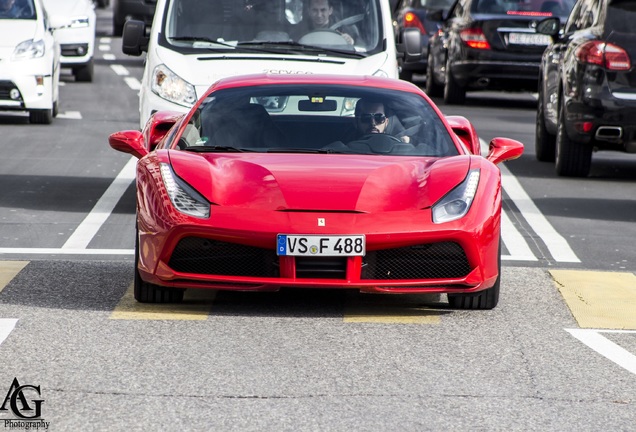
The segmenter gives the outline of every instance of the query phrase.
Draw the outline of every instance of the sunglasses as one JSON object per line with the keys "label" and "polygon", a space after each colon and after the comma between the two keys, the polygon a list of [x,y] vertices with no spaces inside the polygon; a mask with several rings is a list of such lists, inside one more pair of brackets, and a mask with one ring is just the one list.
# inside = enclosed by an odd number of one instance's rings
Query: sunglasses
{"label": "sunglasses", "polygon": [[375,125],[376,124],[383,124],[387,119],[386,115],[383,113],[368,113],[358,116],[358,117],[362,123],[370,123],[373,121]]}

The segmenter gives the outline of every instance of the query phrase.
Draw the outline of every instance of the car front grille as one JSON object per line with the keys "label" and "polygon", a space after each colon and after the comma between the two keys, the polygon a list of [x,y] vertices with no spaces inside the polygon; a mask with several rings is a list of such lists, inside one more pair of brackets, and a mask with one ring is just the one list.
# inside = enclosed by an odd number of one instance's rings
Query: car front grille
{"label": "car front grille", "polygon": [[176,247],[169,262],[169,266],[174,270],[180,272],[198,274],[257,277],[278,277],[278,258],[273,250],[271,250],[195,237],[188,237],[181,240]]}
{"label": "car front grille", "polygon": [[[370,251],[363,258],[360,280],[412,280],[458,278],[464,277],[470,273],[471,269],[463,248],[458,244],[453,242],[440,242],[399,248]],[[174,271],[186,273],[227,276],[262,277],[275,278],[280,276],[278,255],[272,250],[196,237],[188,237],[179,241],[168,264]],[[296,279],[347,279],[347,257],[310,257],[295,257]]]}
{"label": "car front grille", "polygon": [[361,279],[389,280],[406,279],[437,279],[466,277],[471,269],[463,249],[459,244],[452,242],[440,242],[392,249],[388,249],[368,252],[364,259]]}

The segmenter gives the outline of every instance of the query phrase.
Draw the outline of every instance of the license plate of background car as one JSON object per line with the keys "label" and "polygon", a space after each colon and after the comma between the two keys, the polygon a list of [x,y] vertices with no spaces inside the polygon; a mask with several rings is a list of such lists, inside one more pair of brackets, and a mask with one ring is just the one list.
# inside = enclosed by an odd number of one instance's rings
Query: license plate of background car
{"label": "license plate of background car", "polygon": [[277,254],[280,256],[364,256],[366,247],[365,235],[330,236],[316,235],[294,235],[278,234],[277,239]]}
{"label": "license plate of background car", "polygon": [[551,40],[550,36],[542,34],[526,33],[509,33],[508,38],[508,44],[521,45],[537,45],[541,46],[544,45],[546,46],[550,44]]}

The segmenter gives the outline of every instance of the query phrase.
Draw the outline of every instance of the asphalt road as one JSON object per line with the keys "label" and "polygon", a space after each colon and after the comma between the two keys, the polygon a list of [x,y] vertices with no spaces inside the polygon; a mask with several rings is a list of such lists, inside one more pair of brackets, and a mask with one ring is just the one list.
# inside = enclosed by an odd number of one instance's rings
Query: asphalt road
{"label": "asphalt road", "polygon": [[19,418],[9,405],[18,385],[31,411],[16,397],[18,412],[37,421],[55,431],[81,430],[392,431],[417,430],[621,431],[636,430],[636,261],[633,184],[636,176],[636,156],[609,154],[595,156],[590,179],[557,179],[552,166],[534,160],[534,95],[470,94],[465,107],[440,106],[445,114],[463,114],[473,121],[484,143],[496,136],[508,136],[526,143],[525,156],[502,167],[505,201],[502,295],[499,306],[491,311],[455,311],[448,308],[444,297],[365,295],[347,291],[312,291],[269,293],[187,292],[184,305],[155,307],[136,304],[131,298],[134,234],[134,192],[129,157],[111,150],[106,141],[111,132],[138,127],[137,92],[143,60],[122,55],[119,39],[109,38],[109,10],[100,10],[100,40],[93,84],[77,83],[65,75],[59,116],[51,126],[31,126],[22,115],[0,115],[0,340],[0,428],[10,429]]}

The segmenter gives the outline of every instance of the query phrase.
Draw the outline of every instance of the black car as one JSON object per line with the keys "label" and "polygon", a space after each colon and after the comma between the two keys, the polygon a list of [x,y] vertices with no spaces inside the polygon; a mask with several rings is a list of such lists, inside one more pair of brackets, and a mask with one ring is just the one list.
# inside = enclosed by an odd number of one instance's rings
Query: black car
{"label": "black car", "polygon": [[593,150],[610,150],[636,154],[636,71],[631,59],[636,57],[636,0],[579,0],[572,11],[561,34],[559,30],[559,20],[547,19],[539,24],[538,30],[553,37],[555,41],[545,51],[541,64],[536,127],[536,158],[541,161],[556,162],[556,174],[563,176],[584,177],[589,174]]}
{"label": "black car", "polygon": [[431,19],[431,13],[441,11],[447,12],[453,4],[454,0],[399,0],[394,11],[394,22],[396,41],[401,44],[400,38],[405,28],[416,28],[420,33],[422,50],[421,59],[414,61],[402,61],[400,64],[400,78],[411,81],[414,73],[423,74],[426,72],[428,57],[428,51],[429,38],[437,32],[441,24],[440,14],[436,20]]}
{"label": "black car", "polygon": [[567,18],[575,0],[457,0],[443,21],[442,28],[430,41],[428,57],[427,92],[433,96],[443,96],[447,104],[464,104],[467,90],[481,90],[536,91],[542,54],[551,41],[550,36],[536,33],[536,26],[539,21],[548,17]]}
{"label": "black car", "polygon": [[113,0],[113,36],[122,36],[124,24],[127,20],[132,19],[143,21],[149,29],[153,19],[156,5],[156,0]]}

